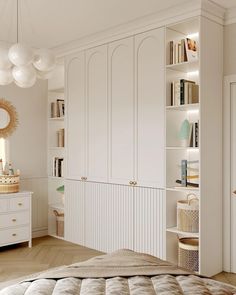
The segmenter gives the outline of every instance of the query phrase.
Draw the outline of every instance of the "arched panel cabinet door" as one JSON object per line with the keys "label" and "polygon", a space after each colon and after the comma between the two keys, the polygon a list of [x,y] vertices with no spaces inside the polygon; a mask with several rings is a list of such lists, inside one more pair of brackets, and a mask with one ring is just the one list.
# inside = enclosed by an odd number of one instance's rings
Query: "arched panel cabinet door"
{"label": "arched panel cabinet door", "polygon": [[135,179],[139,186],[160,187],[164,187],[164,142],[165,138],[164,125],[164,116],[165,112],[164,107],[165,87],[165,83],[164,79],[165,75],[164,68],[165,63],[164,46],[164,29],[160,28],[135,36],[135,91],[137,114],[136,126],[137,126],[136,136]]}
{"label": "arched panel cabinet door", "polygon": [[109,44],[108,57],[109,81],[108,79],[109,102],[109,183],[127,184],[134,179],[134,64],[133,59],[134,55],[134,41],[133,36],[129,38],[123,39]]}
{"label": "arched panel cabinet door", "polygon": [[66,141],[66,178],[68,179],[81,180],[81,178],[86,176],[86,130],[86,126],[85,122],[86,118],[85,93],[85,52],[81,52],[70,56],[66,60],[66,115],[66,128],[67,132]]}
{"label": "arched panel cabinet door", "polygon": [[87,117],[87,174],[86,176],[89,181],[97,181],[108,182],[108,110],[107,87],[107,45],[103,45],[86,51],[86,95]]}

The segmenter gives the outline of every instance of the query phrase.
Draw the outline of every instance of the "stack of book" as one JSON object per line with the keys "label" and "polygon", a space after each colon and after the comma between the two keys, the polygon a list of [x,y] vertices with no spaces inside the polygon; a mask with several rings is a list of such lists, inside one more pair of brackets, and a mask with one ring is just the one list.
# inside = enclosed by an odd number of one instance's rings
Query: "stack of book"
{"label": "stack of book", "polygon": [[64,100],[58,99],[57,98],[56,102],[52,102],[51,105],[51,118],[64,117]]}
{"label": "stack of book", "polygon": [[64,128],[57,131],[57,139],[58,147],[64,147]]}
{"label": "stack of book", "polygon": [[189,187],[198,188],[199,186],[199,162],[198,160],[194,161],[182,160],[181,163],[180,167],[181,169],[181,179],[177,179],[176,182],[176,183],[181,184],[182,187]]}
{"label": "stack of book", "polygon": [[192,122],[194,123],[190,123],[190,134],[189,143],[189,147],[197,147],[195,148],[199,147],[199,122]]}
{"label": "stack of book", "polygon": [[187,104],[199,103],[199,85],[198,85],[193,81],[182,79],[181,79],[177,81],[173,81],[171,84],[171,106],[177,106]]}
{"label": "stack of book", "polygon": [[54,157],[53,159],[52,176],[57,177],[64,177],[64,159],[59,157]]}
{"label": "stack of book", "polygon": [[192,61],[197,60],[198,56],[197,47],[197,43],[196,41],[189,38],[185,38],[180,40],[170,41],[170,64],[175,64]]}

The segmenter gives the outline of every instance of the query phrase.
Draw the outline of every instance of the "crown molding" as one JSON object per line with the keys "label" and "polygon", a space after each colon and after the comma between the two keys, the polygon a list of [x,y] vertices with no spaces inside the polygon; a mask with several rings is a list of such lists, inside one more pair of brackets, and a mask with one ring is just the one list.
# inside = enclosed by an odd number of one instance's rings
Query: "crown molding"
{"label": "crown molding", "polygon": [[123,38],[127,37],[160,27],[162,27],[182,21],[189,18],[201,16],[207,17],[213,21],[222,25],[224,24],[224,16],[225,10],[221,7],[217,5],[210,0],[188,0],[181,5],[177,5],[161,11],[157,13],[140,18],[135,20],[112,28],[101,32],[96,33],[74,41],[51,48],[59,58],[72,53],[114,41]]}
{"label": "crown molding", "polygon": [[225,15],[225,20],[224,24],[227,25],[233,24],[236,23],[236,7],[232,7],[234,8],[227,9]]}

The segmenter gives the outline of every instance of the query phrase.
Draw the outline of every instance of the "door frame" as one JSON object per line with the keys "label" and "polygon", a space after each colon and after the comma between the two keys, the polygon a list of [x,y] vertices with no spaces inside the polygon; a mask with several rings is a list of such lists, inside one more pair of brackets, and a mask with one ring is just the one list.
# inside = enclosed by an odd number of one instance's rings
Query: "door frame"
{"label": "door frame", "polygon": [[231,189],[231,84],[236,83],[236,75],[230,75],[224,77],[224,88],[223,111],[223,270],[229,272],[231,271],[231,260],[232,252],[231,245],[232,240],[231,209],[231,198],[232,194]]}

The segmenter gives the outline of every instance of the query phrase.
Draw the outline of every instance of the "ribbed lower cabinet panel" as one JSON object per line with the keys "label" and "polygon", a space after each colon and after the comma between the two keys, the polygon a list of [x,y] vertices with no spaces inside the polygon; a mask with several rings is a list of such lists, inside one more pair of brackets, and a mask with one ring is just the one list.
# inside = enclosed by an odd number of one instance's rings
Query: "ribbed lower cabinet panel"
{"label": "ribbed lower cabinet panel", "polygon": [[84,182],[69,180],[65,180],[65,197],[66,195],[65,202],[65,239],[73,243],[84,245],[84,233],[85,225],[84,227],[85,197],[85,184]]}
{"label": "ribbed lower cabinet panel", "polygon": [[165,241],[164,239],[165,235],[164,220],[165,213],[164,199],[164,195],[162,190],[149,188],[134,188],[134,248],[137,251],[146,253],[154,255],[161,258],[165,257],[164,245]]}
{"label": "ribbed lower cabinet panel", "polygon": [[155,255],[162,258],[164,254],[163,246],[164,240],[164,196],[162,190],[147,188],[136,188],[129,186],[100,183],[90,182],[70,181],[66,181],[65,230],[65,236],[67,240],[76,243],[105,252],[110,252],[118,249],[125,248],[147,253]]}

